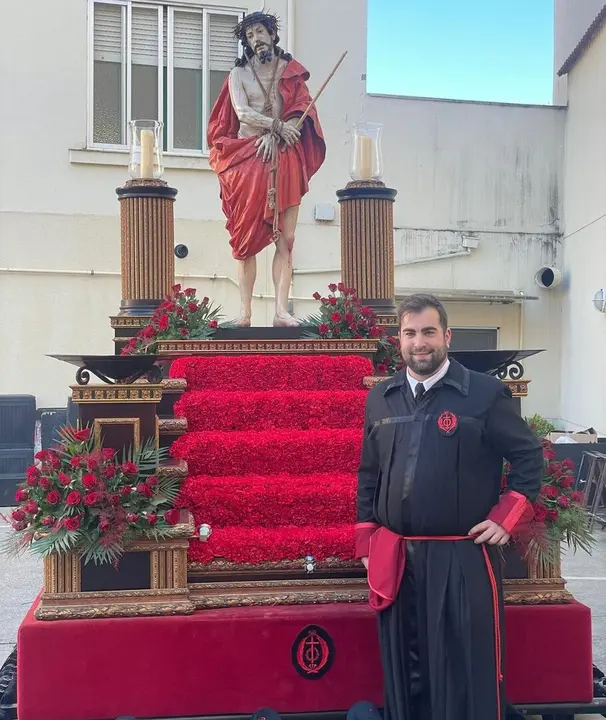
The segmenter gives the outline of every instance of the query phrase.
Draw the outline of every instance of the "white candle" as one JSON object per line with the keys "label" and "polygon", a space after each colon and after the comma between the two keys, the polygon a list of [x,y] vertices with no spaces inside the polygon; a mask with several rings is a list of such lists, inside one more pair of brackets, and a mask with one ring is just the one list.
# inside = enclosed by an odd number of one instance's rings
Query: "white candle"
{"label": "white candle", "polygon": [[359,153],[359,173],[360,179],[364,181],[372,179],[372,139],[368,136],[362,135],[358,137],[359,141],[358,151]]}
{"label": "white candle", "polygon": [[154,134],[152,130],[141,130],[140,139],[140,151],[141,155],[140,162],[140,178],[153,179],[153,160]]}

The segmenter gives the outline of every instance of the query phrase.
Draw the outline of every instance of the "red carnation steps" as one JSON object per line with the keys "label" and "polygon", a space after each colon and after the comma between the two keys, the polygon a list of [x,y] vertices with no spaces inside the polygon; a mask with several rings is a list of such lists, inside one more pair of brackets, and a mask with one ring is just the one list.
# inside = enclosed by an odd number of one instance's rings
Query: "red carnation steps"
{"label": "red carnation steps", "polygon": [[345,562],[353,559],[356,483],[356,473],[359,464],[366,393],[362,379],[373,373],[372,363],[365,358],[345,356],[253,356],[194,357],[177,359],[171,366],[171,377],[186,379],[188,389],[175,406],[175,415],[187,418],[188,431],[171,446],[172,457],[187,459],[190,476],[181,489],[180,504],[192,511],[197,527],[207,523],[213,530],[207,542],[191,541],[189,560],[204,567],[247,566],[288,561],[297,563],[310,554],[316,562],[336,558]]}
{"label": "red carnation steps", "polygon": [[362,436],[362,429],[333,430],[294,430],[211,432],[194,432],[183,435],[172,445],[171,454],[176,458],[187,460],[190,473],[197,475],[273,474],[283,472],[294,474],[310,474],[324,471],[329,468],[335,472],[355,473],[359,464]]}
{"label": "red carnation steps", "polygon": [[215,529],[207,542],[191,541],[189,555],[190,561],[207,564],[216,559],[225,560],[232,563],[247,564],[300,560],[306,556],[311,556],[318,562],[331,558],[351,560],[354,541],[353,523],[335,526],[321,527],[310,525],[304,527],[282,526],[271,528],[258,528],[232,527]]}
{"label": "red carnation steps", "polygon": [[253,430],[258,431],[280,429],[361,428],[363,421],[367,390],[339,390],[238,392],[236,400],[233,392],[215,391],[189,391],[175,405],[174,412],[176,417],[187,417],[189,431],[236,431]]}
{"label": "red carnation steps", "polygon": [[245,527],[268,527],[273,528],[277,525],[305,526],[312,520],[316,526],[331,525],[336,518],[347,518],[351,523],[355,522],[356,474],[317,474],[301,476],[282,474],[269,475],[209,476],[193,476],[188,478],[183,487],[184,506],[192,512],[197,526],[207,524],[214,528],[241,525]]}
{"label": "red carnation steps", "polygon": [[171,365],[170,378],[184,378],[187,382],[188,390],[255,391],[272,390],[360,390],[363,386],[363,378],[373,374],[372,362],[366,358],[351,356],[338,357],[324,356],[225,356],[221,357],[188,357],[176,359]]}

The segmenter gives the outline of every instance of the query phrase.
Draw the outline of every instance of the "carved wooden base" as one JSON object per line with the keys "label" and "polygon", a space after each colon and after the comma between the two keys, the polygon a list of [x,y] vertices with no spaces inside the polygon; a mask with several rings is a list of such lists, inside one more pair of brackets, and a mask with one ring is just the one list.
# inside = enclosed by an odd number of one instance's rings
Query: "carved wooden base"
{"label": "carved wooden base", "polygon": [[377,352],[378,340],[372,339],[347,340],[335,339],[303,339],[283,340],[267,339],[265,340],[196,340],[158,341],[157,354],[162,357],[171,358],[184,356],[199,355],[213,356],[218,355],[236,355],[257,354],[280,355],[312,355],[316,354],[333,355],[360,355],[371,357]]}
{"label": "carved wooden base", "polygon": [[565,589],[565,580],[560,579],[526,579],[504,580],[504,603],[510,605],[566,604],[574,601],[573,595]]}
{"label": "carved wooden base", "polygon": [[204,609],[247,606],[263,606],[365,602],[368,598],[368,587],[365,579],[312,579],[302,580],[285,580],[194,583],[189,585],[192,601],[197,609]]}

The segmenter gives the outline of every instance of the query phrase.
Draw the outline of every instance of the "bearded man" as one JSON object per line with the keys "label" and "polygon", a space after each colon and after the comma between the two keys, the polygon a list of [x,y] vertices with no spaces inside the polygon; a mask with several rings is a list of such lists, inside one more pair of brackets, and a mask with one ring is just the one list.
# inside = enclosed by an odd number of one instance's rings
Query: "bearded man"
{"label": "bearded man", "polygon": [[[404,299],[399,309],[400,345],[406,368],[368,393],[364,441],[358,479],[358,523],[356,529],[356,555],[367,566],[371,606],[377,611],[385,682],[385,720],[505,720],[507,709],[504,693],[503,603],[499,549],[534,516],[533,504],[540,490],[543,468],[542,446],[514,406],[510,391],[499,379],[466,369],[447,354],[451,335],[444,306],[431,295],[417,294]],[[511,463],[505,492],[501,494],[503,457]]]}
{"label": "bearded man", "polygon": [[301,198],[307,193],[309,181],[323,163],[326,150],[323,134],[315,107],[311,108],[301,127],[297,125],[311,103],[311,97],[306,84],[310,74],[303,66],[279,48],[278,24],[274,15],[256,11],[246,16],[234,31],[245,51],[226,81],[211,113],[208,129],[211,168],[218,174],[223,211],[226,217],[233,257],[238,261],[238,276],[242,307],[236,325],[250,327],[252,298],[256,275],[256,255],[274,241],[276,245],[272,271],[275,294],[274,326],[297,326],[298,322],[288,311],[288,298],[292,272],[292,253]]}

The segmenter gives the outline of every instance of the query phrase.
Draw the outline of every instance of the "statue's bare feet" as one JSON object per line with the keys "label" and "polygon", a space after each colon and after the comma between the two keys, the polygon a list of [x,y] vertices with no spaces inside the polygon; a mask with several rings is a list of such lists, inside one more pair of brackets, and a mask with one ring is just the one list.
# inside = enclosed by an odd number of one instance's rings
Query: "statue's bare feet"
{"label": "statue's bare feet", "polygon": [[300,323],[298,320],[288,313],[282,312],[280,313],[276,313],[274,317],[273,324],[274,327],[299,327]]}
{"label": "statue's bare feet", "polygon": [[251,315],[242,314],[235,320],[233,324],[237,327],[243,327],[243,328],[251,326]]}

